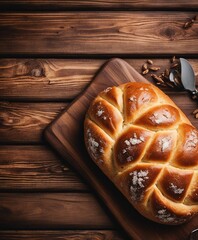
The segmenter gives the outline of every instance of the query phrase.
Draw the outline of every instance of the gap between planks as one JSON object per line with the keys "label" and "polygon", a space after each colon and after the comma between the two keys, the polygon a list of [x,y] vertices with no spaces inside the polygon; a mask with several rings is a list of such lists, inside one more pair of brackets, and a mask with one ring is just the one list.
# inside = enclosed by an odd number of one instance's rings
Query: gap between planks
{"label": "gap between planks", "polygon": [[1,10],[14,11],[19,10],[17,11],[23,10],[27,11],[29,10],[33,11],[34,10],[50,11],[77,10],[84,10],[88,11],[99,10],[130,10],[169,10],[169,11],[174,10],[194,10],[198,9],[198,4],[196,0],[192,0],[188,2],[181,0],[175,1],[177,2],[172,2],[172,0],[163,0],[153,1],[147,0],[135,1],[131,1],[123,0],[125,1],[115,0],[110,0],[106,1],[100,0],[91,1],[93,0],[80,1],[82,0],[68,1],[70,0],[64,1],[55,0],[47,1],[39,1],[29,0],[28,2],[23,0],[13,0],[9,1],[1,1],[0,6]]}

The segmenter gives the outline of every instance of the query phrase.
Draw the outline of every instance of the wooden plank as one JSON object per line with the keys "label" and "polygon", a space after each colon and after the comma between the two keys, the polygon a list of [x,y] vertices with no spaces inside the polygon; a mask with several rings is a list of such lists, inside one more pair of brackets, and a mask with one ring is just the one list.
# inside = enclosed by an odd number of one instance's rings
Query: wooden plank
{"label": "wooden plank", "polygon": [[[79,94],[87,87],[100,67],[105,63],[106,59],[0,59],[0,99],[13,100],[32,100],[41,101],[45,100],[52,101],[62,101],[74,99]],[[148,59],[143,58],[141,59],[127,59],[125,60],[139,72],[141,72],[141,66]],[[161,68],[159,72],[163,72],[166,67],[170,66],[170,62],[168,58],[164,59],[152,59],[155,65],[159,66]],[[198,84],[198,59],[188,59],[192,65],[195,71],[197,84]],[[145,76],[150,80],[150,74]]]}
{"label": "wooden plank", "polygon": [[191,9],[198,8],[198,4],[196,0],[192,0],[189,2],[183,0],[179,0],[175,2],[171,0],[157,0],[159,1],[141,0],[138,1],[134,0],[129,1],[125,0],[124,1],[116,0],[93,0],[95,1],[89,0],[77,0],[73,1],[67,0],[63,1],[59,0],[42,1],[28,0],[30,1],[22,0],[0,0],[0,8],[3,10],[41,10],[68,10],[73,9],[71,10],[78,9],[84,10],[101,9],[99,10],[120,9],[132,10],[141,9],[162,9],[166,8],[168,11],[173,9],[178,10],[185,9]]}
{"label": "wooden plank", "polygon": [[0,146],[0,191],[19,191],[23,190],[34,191],[76,191],[90,191],[87,185],[83,183],[83,180],[77,176],[75,172],[71,170],[70,166],[59,156],[52,151],[49,147],[45,146],[14,146]]}
{"label": "wooden plank", "polygon": [[81,60],[79,59],[75,60],[69,59],[70,60],[62,59],[0,59],[0,99],[14,99],[21,100],[19,99],[38,100],[62,100],[72,99],[76,97],[79,93],[83,91],[85,87],[89,84],[92,78],[97,71],[100,67],[106,60],[91,60],[85,59]]}
{"label": "wooden plank", "polygon": [[0,16],[0,55],[13,54],[29,54],[33,55],[44,54],[57,54],[61,55],[70,54],[82,54],[86,55],[93,54],[109,54],[114,56],[120,54],[147,54],[151,55],[162,54],[198,54],[198,48],[195,47],[197,43],[197,38],[198,26],[197,21],[188,31],[182,28],[187,19],[196,15],[196,12],[155,12],[155,14],[152,12],[111,12],[97,11],[95,12],[33,13],[2,13]]}
{"label": "wooden plank", "polygon": [[86,193],[1,193],[0,198],[0,229],[72,229],[105,229],[112,228],[112,223],[102,207],[100,205],[93,195]]}
{"label": "wooden plank", "polygon": [[0,143],[6,143],[10,142],[15,143],[38,143],[43,142],[43,130],[67,105],[66,103],[32,103],[0,102]]}
{"label": "wooden plank", "polygon": [[117,231],[113,230],[67,230],[55,231],[42,230],[44,231],[36,230],[25,230],[27,231],[21,230],[16,231],[12,230],[14,231],[0,231],[0,236],[1,240],[41,240],[45,239],[56,240],[89,240],[87,239],[94,240],[112,240],[126,240],[126,238],[120,235]]}

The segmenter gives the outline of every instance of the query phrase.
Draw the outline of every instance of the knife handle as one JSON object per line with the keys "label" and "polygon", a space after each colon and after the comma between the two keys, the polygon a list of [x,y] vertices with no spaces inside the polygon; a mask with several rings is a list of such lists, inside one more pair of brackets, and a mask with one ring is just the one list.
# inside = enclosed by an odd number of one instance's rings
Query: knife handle
{"label": "knife handle", "polygon": [[196,88],[193,92],[192,90],[192,99],[194,100],[198,100],[198,90]]}
{"label": "knife handle", "polygon": [[190,235],[190,239],[188,240],[197,240],[198,238],[198,229],[196,229],[192,231]]}

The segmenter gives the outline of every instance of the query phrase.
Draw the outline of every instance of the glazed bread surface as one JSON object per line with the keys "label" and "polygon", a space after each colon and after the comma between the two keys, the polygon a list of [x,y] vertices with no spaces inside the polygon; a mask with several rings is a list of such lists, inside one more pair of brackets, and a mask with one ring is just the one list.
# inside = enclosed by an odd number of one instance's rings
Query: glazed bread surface
{"label": "glazed bread surface", "polygon": [[151,84],[132,82],[115,87],[108,88],[99,94],[92,102],[86,114],[84,125],[84,137],[87,150],[92,159],[139,212],[147,218],[159,223],[176,225],[184,222],[188,220],[198,213],[198,131],[190,122],[181,110],[175,105],[171,99],[158,88]]}

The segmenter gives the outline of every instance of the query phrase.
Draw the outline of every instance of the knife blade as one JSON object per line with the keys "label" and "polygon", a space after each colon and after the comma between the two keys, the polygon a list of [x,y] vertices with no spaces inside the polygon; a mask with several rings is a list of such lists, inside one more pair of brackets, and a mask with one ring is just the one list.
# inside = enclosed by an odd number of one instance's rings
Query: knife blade
{"label": "knife blade", "polygon": [[198,238],[198,229],[194,229],[191,233],[189,237],[189,240],[197,240]]}
{"label": "knife blade", "polygon": [[191,92],[194,100],[194,98],[198,99],[198,91],[195,86],[196,79],[195,78],[195,74],[193,69],[191,65],[186,59],[182,58],[180,58],[181,70],[181,81],[184,88],[185,89]]}

